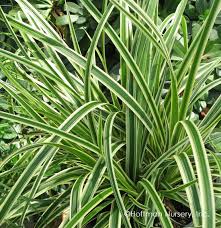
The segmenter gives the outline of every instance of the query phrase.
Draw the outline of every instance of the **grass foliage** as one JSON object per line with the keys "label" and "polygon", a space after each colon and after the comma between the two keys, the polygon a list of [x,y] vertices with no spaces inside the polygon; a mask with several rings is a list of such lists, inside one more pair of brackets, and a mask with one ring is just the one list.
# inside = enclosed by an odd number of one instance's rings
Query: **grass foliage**
{"label": "grass foliage", "polygon": [[[219,211],[220,193],[220,177],[221,167],[219,154],[210,150],[210,136],[221,119],[221,97],[218,98],[202,121],[193,120],[191,114],[195,103],[207,92],[221,83],[221,78],[205,85],[207,79],[216,67],[220,66],[221,56],[204,61],[204,52],[212,29],[221,7],[221,0],[214,0],[207,17],[194,39],[190,42],[187,32],[186,20],[183,14],[188,1],[182,0],[174,13],[162,20],[158,18],[158,1],[152,0],[147,1],[119,0],[104,1],[102,14],[90,0],[81,0],[82,5],[98,23],[87,52],[84,56],[78,44],[75,30],[67,7],[68,22],[73,48],[67,45],[54,28],[28,0],[16,0],[21,10],[13,17],[0,10],[1,19],[6,25],[18,47],[18,51],[12,52],[0,48],[1,68],[8,80],[0,80],[0,85],[12,99],[16,108],[12,113],[0,111],[0,118],[27,126],[38,130],[38,134],[27,143],[0,162],[0,223],[9,227],[23,225],[30,217],[37,216],[35,227],[48,227],[57,217],[64,215],[60,227],[87,227],[90,223],[95,227],[154,227],[159,223],[164,227],[173,227],[180,222],[166,214],[170,211],[191,211],[192,217],[192,227],[216,228],[221,223]],[[110,40],[119,54],[120,70],[118,79],[113,78],[108,71],[105,46],[105,39]],[[114,11],[120,12],[120,32],[116,32],[107,21]],[[133,217],[127,216],[128,211],[141,211],[162,214],[158,219],[151,217]],[[175,59],[174,50],[182,52],[182,57]]]}

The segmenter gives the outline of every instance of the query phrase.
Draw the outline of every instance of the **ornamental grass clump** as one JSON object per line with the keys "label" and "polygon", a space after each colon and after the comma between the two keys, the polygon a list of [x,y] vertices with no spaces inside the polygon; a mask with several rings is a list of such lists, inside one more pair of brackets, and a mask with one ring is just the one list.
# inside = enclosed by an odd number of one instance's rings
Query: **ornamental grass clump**
{"label": "ornamental grass clump", "polygon": [[[1,80],[0,85],[13,99],[13,113],[0,111],[0,118],[12,121],[37,130],[38,134],[33,137],[18,149],[0,162],[1,191],[0,196],[0,223],[9,227],[13,225],[22,226],[30,219],[35,218],[35,227],[48,227],[54,221],[63,215],[60,226],[65,228],[80,227],[181,227],[187,225],[194,227],[214,228],[220,226],[220,213],[219,208],[221,190],[219,182],[221,173],[220,156],[210,148],[210,137],[221,118],[221,97],[219,97],[202,120],[193,120],[191,114],[195,103],[207,92],[221,83],[221,78],[206,84],[206,80],[221,63],[221,55],[205,61],[203,57],[209,36],[221,7],[221,0],[215,0],[206,19],[194,39],[190,42],[187,30],[187,22],[183,15],[188,1],[182,0],[174,13],[160,21],[158,14],[158,1],[110,0],[103,1],[103,13],[99,12],[91,0],[80,0],[83,6],[97,22],[97,26],[91,39],[90,46],[86,54],[82,54],[67,6],[72,45],[68,46],[51,24],[45,20],[38,10],[26,0],[16,0],[21,10],[13,17],[0,11],[1,19],[6,25],[18,48],[14,53],[0,48],[1,70],[8,80]],[[119,53],[119,78],[115,79],[109,74],[107,54],[109,50],[105,48],[105,41],[108,37]],[[118,34],[107,21],[114,11],[120,12],[120,29]],[[177,58],[174,50],[184,53]],[[21,18],[21,11],[26,16]]]}

